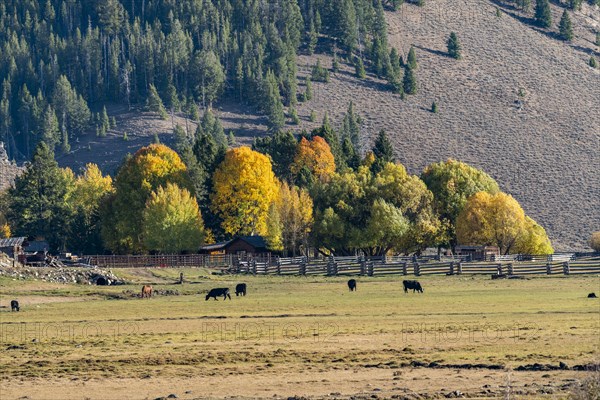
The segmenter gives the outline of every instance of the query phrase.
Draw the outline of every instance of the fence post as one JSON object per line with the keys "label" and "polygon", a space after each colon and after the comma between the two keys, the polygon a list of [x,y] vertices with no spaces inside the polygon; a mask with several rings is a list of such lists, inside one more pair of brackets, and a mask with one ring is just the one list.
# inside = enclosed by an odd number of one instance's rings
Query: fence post
{"label": "fence post", "polygon": [[564,275],[569,275],[570,273],[570,268],[569,263],[568,261],[563,263],[563,271]]}
{"label": "fence post", "polygon": [[403,262],[402,267],[403,271],[403,275],[405,275],[406,277],[407,273],[407,262]]}
{"label": "fence post", "polygon": [[459,275],[462,274],[462,262],[459,262],[458,265],[458,270],[457,272]]}
{"label": "fence post", "polygon": [[454,261],[450,262],[449,270],[449,274],[447,275],[454,275],[454,262],[452,262]]}
{"label": "fence post", "polygon": [[514,268],[512,263],[510,263],[507,265],[508,269],[508,275],[513,275],[514,273]]}
{"label": "fence post", "polygon": [[420,268],[419,263],[414,263],[414,275],[416,276],[420,276]]}
{"label": "fence post", "polygon": [[300,262],[299,267],[299,271],[300,275],[306,275],[306,263],[304,259]]}
{"label": "fence post", "polygon": [[503,269],[502,270],[502,265],[501,263],[497,265],[497,274],[498,276],[502,276],[503,274],[502,275]]}
{"label": "fence post", "polygon": [[255,259],[252,259],[252,272],[255,276],[257,273],[257,264]]}
{"label": "fence post", "polygon": [[549,262],[546,266],[546,271],[547,275],[550,275],[552,271],[552,266]]}
{"label": "fence post", "polygon": [[360,275],[363,276],[366,274],[367,274],[367,264],[366,257],[362,256],[361,256],[359,261],[360,263]]}
{"label": "fence post", "polygon": [[281,262],[279,258],[278,258],[276,262],[276,271],[277,275],[280,275],[281,273]]}
{"label": "fence post", "polygon": [[368,276],[371,276],[371,278],[374,274],[374,262],[372,261],[368,262],[370,263],[366,263],[367,271]]}

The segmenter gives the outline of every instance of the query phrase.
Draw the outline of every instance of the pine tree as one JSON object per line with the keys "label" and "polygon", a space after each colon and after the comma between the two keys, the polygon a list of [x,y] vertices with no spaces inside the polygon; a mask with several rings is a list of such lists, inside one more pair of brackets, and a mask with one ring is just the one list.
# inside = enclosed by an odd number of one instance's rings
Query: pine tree
{"label": "pine tree", "polygon": [[285,117],[278,84],[274,72],[269,70],[264,81],[264,89],[266,97],[266,112],[269,123],[269,129],[272,131],[279,131],[285,124]]}
{"label": "pine tree", "polygon": [[535,17],[536,24],[543,28],[549,28],[552,24],[552,18],[550,6],[548,0],[536,0]]}
{"label": "pine tree", "polygon": [[71,147],[69,143],[69,139],[66,129],[63,133],[62,131],[61,147],[61,152],[64,154],[68,154],[70,151]]}
{"label": "pine tree", "polygon": [[300,120],[296,110],[295,107],[291,106],[289,110],[289,114],[292,124],[297,125],[299,124]]}
{"label": "pine tree", "polygon": [[598,32],[597,31],[596,36],[595,42],[596,46],[600,46],[600,32]]}
{"label": "pine tree", "polygon": [[110,120],[107,113],[106,107],[104,106],[101,114],[100,115],[100,128],[102,135],[100,136],[105,136],[105,134],[110,128]]}
{"label": "pine tree", "polygon": [[316,122],[317,120],[317,115],[315,111],[316,110],[311,110],[310,116],[309,119],[311,122]]}
{"label": "pine tree", "polygon": [[364,64],[362,58],[358,57],[357,58],[355,62],[355,76],[360,79],[364,79],[366,76],[366,72],[364,66]]}
{"label": "pine tree", "polygon": [[415,94],[417,91],[417,83],[416,78],[412,69],[407,63],[407,67],[405,68],[405,72],[403,80],[403,88],[405,93],[410,94]]}
{"label": "pine tree", "polygon": [[339,64],[337,54],[337,52],[334,52],[332,63],[332,70],[334,73],[338,73],[339,71]]}
{"label": "pine tree", "polygon": [[570,8],[573,10],[581,10],[582,0],[568,0],[569,9]]}
{"label": "pine tree", "polygon": [[461,59],[461,46],[459,42],[458,38],[455,32],[451,32],[451,33],[447,42],[448,55],[453,58],[459,60],[457,59]]}
{"label": "pine tree", "polygon": [[312,99],[312,84],[311,79],[310,77],[306,77],[306,88],[304,96],[306,101],[308,101]]}
{"label": "pine tree", "polygon": [[589,62],[589,66],[593,68],[597,68],[598,66],[598,64],[596,60],[593,56],[591,56]]}
{"label": "pine tree", "polygon": [[318,34],[316,30],[313,22],[311,21],[309,28],[309,30],[307,33],[307,46],[308,54],[310,55],[314,54],[316,47],[318,39]]}
{"label": "pine tree", "polygon": [[562,40],[567,41],[571,41],[573,38],[573,32],[572,23],[568,13],[566,9],[565,9],[562,15],[559,25],[559,33]]}
{"label": "pine tree", "polygon": [[393,151],[393,147],[385,131],[381,130],[378,135],[374,143],[372,150],[375,160],[371,167],[372,172],[376,174],[381,171],[384,167],[386,163],[395,161]]}
{"label": "pine tree", "polygon": [[438,113],[438,107],[435,101],[432,104],[431,108],[431,112],[434,113]]}
{"label": "pine tree", "polygon": [[407,60],[407,64],[412,70],[416,70],[417,68],[417,63],[416,54],[413,46],[411,46],[411,47],[408,54]]}
{"label": "pine tree", "polygon": [[360,117],[355,114],[354,110],[354,106],[352,101],[350,101],[345,115],[342,122],[342,129],[341,133],[342,137],[347,136],[351,141],[353,145],[356,149],[360,148]]}
{"label": "pine tree", "polygon": [[48,106],[44,115],[41,126],[42,137],[42,141],[47,144],[50,149],[54,149],[54,148],[59,141],[59,136],[60,132],[59,123],[54,110],[51,106]]}
{"label": "pine tree", "polygon": [[146,107],[149,111],[153,112],[158,113],[161,118],[165,120],[168,118],[168,115],[165,108],[163,103],[154,85],[150,84],[148,95],[146,103]]}

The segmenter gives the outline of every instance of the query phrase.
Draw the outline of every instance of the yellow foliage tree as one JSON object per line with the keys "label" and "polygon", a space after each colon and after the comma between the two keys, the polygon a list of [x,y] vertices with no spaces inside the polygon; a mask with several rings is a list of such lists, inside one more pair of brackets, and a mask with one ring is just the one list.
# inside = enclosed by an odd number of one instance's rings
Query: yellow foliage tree
{"label": "yellow foliage tree", "polygon": [[3,223],[5,224],[0,225],[0,239],[7,238],[11,237],[11,231],[9,226],[7,223]]}
{"label": "yellow foliage tree", "polygon": [[335,173],[335,160],[329,145],[324,139],[319,136],[314,136],[310,142],[306,138],[302,138],[298,146],[294,160],[290,167],[293,175],[297,175],[305,166],[316,178],[322,179],[330,176]]}
{"label": "yellow foliage tree", "polygon": [[313,203],[311,197],[305,189],[301,189],[295,186],[291,186],[284,182],[280,185],[280,195],[276,204],[281,226],[283,246],[285,250],[295,256],[299,252],[300,246],[307,247],[308,236],[311,230],[313,222]]}
{"label": "yellow foliage tree", "polygon": [[524,211],[516,200],[511,196],[501,192],[494,194],[479,192],[469,198],[464,208],[457,218],[456,225],[456,232],[459,243],[477,245],[494,245],[499,247],[501,253],[506,254],[525,250],[535,253],[545,253],[553,251],[544,230],[531,219],[526,217]]}
{"label": "yellow foliage tree", "polygon": [[74,184],[70,199],[70,203],[74,209],[81,209],[88,215],[94,212],[98,208],[100,201],[105,195],[114,193],[113,181],[110,175],[103,176],[99,168],[96,164],[88,163],[82,175],[78,176]]}
{"label": "yellow foliage tree", "polygon": [[594,251],[599,252],[600,252],[600,231],[592,233],[592,234],[589,241],[589,245]]}
{"label": "yellow foliage tree", "polygon": [[278,195],[279,184],[272,170],[270,159],[266,156],[252,150],[248,147],[241,147],[228,150],[223,161],[218,167],[213,176],[214,188],[211,198],[211,210],[222,218],[222,229],[229,235],[267,235],[267,224],[270,206],[274,202]]}
{"label": "yellow foliage tree", "polygon": [[202,245],[204,234],[203,222],[196,199],[192,196],[188,190],[179,188],[176,184],[167,183],[166,187],[160,187],[152,193],[143,212],[143,241],[146,248],[150,250],[168,254],[179,253],[183,251],[195,251]]}
{"label": "yellow foliage tree", "polygon": [[166,146],[159,144],[153,144],[139,150],[131,157],[127,159],[117,174],[115,181],[115,193],[104,206],[102,212],[102,236],[107,247],[113,251],[120,252],[146,252],[142,242],[142,213],[152,192],[168,183],[173,183],[193,193],[193,187],[184,164],[176,152]]}
{"label": "yellow foliage tree", "polygon": [[532,219],[527,216],[525,217],[524,234],[516,241],[514,252],[517,253],[539,255],[544,255],[553,254],[554,250],[544,228],[538,224]]}

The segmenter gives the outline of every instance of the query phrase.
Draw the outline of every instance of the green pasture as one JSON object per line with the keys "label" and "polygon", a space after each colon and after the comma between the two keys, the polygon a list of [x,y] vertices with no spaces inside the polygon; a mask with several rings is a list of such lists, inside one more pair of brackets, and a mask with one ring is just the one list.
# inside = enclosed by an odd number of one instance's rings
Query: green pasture
{"label": "green pasture", "polygon": [[[72,376],[131,377],[212,374],[229,370],[244,371],[308,367],[324,369],[362,367],[376,365],[397,367],[412,361],[498,365],[509,368],[536,362],[556,364],[562,361],[570,365],[592,362],[598,359],[600,320],[600,301],[586,298],[591,291],[600,294],[599,276],[537,277],[526,280],[492,280],[487,276],[420,277],[425,294],[402,292],[402,276],[380,277],[358,277],[358,291],[350,293],[345,285],[348,278],[211,275],[210,271],[199,269],[116,270],[118,275],[132,284],[116,286],[66,285],[0,277],[0,304],[6,307],[14,297],[21,302],[22,312],[12,314],[8,308],[0,308],[0,369],[7,371],[5,375],[68,377]],[[229,287],[232,291],[238,282],[247,282],[249,295],[224,301],[204,300],[205,293],[212,287]],[[142,299],[133,296],[148,282],[157,290],[176,290],[180,294]],[[186,281],[183,285],[174,284],[183,270]]]}

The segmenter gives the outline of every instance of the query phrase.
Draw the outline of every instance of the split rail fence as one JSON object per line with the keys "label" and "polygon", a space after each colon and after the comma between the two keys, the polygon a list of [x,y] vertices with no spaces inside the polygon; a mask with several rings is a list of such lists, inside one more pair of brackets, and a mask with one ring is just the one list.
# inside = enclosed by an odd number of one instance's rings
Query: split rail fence
{"label": "split rail fence", "polygon": [[491,262],[472,262],[465,258],[423,257],[336,257],[313,259],[302,257],[285,258],[266,256],[256,257],[229,255],[209,255],[192,254],[184,255],[89,256],[85,259],[89,264],[109,268],[162,267],[196,267],[219,268],[225,272],[240,274],[271,275],[318,275],[335,276],[434,275],[490,274],[503,276],[540,274],[557,275],[600,274],[600,256],[577,257],[573,254],[567,254],[544,256],[526,256],[499,258]]}

